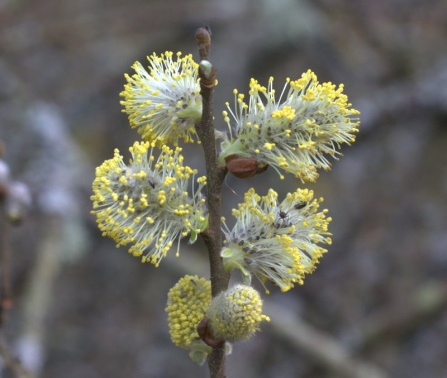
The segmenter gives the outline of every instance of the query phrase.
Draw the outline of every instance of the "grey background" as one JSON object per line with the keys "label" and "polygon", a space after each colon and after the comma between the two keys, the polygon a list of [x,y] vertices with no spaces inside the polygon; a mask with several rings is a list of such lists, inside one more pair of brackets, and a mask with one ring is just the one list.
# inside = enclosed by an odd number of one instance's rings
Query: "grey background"
{"label": "grey background", "polygon": [[[263,296],[266,303],[287,308],[296,319],[336,340],[338,348],[359,361],[377,366],[386,377],[447,377],[447,238],[446,229],[447,157],[447,5],[446,1],[388,0],[266,0],[186,1],[50,0],[4,0],[0,2],[0,139],[6,144],[5,160],[10,164],[14,177],[30,185],[35,203],[27,222],[13,230],[15,306],[4,332],[41,377],[207,377],[207,367],[193,365],[186,352],[170,343],[164,308],[168,289],[185,273],[208,276],[206,253],[201,242],[183,247],[179,259],[169,255],[158,268],[143,264],[100,234],[91,211],[90,196],[95,167],[111,156],[117,147],[124,155],[139,135],[131,129],[119,103],[125,74],[137,59],[145,65],[145,56],[170,50],[198,55],[193,31],[207,21],[213,32],[211,60],[217,68],[219,83],[215,91],[216,128],[226,128],[221,115],[225,101],[233,101],[233,87],[246,94],[250,76],[265,84],[272,75],[278,91],[287,77],[296,79],[310,67],[322,82],[343,83],[353,107],[361,111],[361,125],[356,144],[343,148],[344,155],[329,172],[321,172],[317,183],[303,185],[289,174],[283,182],[272,169],[246,182],[228,176],[224,190],[224,212],[231,225],[230,209],[236,206],[245,191],[252,186],[263,195],[271,186],[282,195],[299,187],[308,187],[324,198],[332,221],[333,242],[314,274],[306,278],[304,285],[283,294],[271,286],[272,295]],[[250,341],[236,345],[228,361],[228,377],[343,377],[342,373],[304,348],[297,348],[268,324]],[[196,146],[186,146],[186,164],[203,170],[203,159]]]}

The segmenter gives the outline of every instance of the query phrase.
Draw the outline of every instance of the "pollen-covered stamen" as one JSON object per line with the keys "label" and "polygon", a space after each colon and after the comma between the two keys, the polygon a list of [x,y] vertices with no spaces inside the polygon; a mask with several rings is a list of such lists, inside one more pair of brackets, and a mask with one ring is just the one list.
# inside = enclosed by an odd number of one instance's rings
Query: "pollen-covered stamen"
{"label": "pollen-covered stamen", "polygon": [[327,227],[331,219],[326,217],[326,210],[318,212],[319,203],[323,200],[313,199],[313,191],[299,189],[293,193],[288,193],[284,201],[278,203],[276,191],[270,190],[266,196],[260,197],[251,189],[244,195],[244,203],[239,204],[238,208],[232,211],[237,220],[233,229],[224,231],[225,235],[225,246],[222,253],[226,270],[236,268],[241,270],[245,281],[249,280],[250,275],[254,275],[262,282],[271,281],[280,287],[282,291],[286,291],[293,287],[294,283],[302,284],[305,275],[313,271],[318,260],[327,250],[317,245],[318,243],[331,244]]}
{"label": "pollen-covered stamen", "polygon": [[181,278],[175,286],[170,289],[168,296],[168,302],[165,310],[168,314],[168,321],[171,338],[174,344],[183,348],[188,349],[193,342],[200,339],[196,329],[200,322],[206,315],[207,310],[211,300],[211,282],[202,278],[187,275]]}
{"label": "pollen-covered stamen", "polygon": [[180,138],[187,142],[193,142],[195,133],[194,124],[201,119],[202,109],[202,103],[198,78],[198,65],[193,61],[192,54],[181,58],[181,53],[177,53],[177,58],[174,62],[172,52],[167,52],[159,57],[154,54],[148,58],[149,64],[149,72],[148,73],[138,61],[132,67],[136,73],[131,76],[127,74],[125,76],[127,83],[121,95],[125,99],[120,103],[125,107],[123,111],[129,115],[129,120],[132,128],[137,128],[144,140],[151,141],[157,140],[157,146],[172,141],[175,145]]}
{"label": "pollen-covered stamen", "polygon": [[[156,159],[152,154],[149,142],[136,142],[130,149],[133,158],[128,165],[124,164],[122,156],[115,150],[114,158],[106,161],[96,171],[96,177],[93,183],[93,212],[97,217],[98,225],[104,236],[108,236],[115,240],[117,247],[131,244],[129,252],[136,256],[141,256],[143,262],[151,262],[157,266],[172,246],[176,238],[199,233],[206,227],[207,221],[205,202],[200,193],[206,182],[204,177],[197,179],[198,186],[191,196],[188,195],[188,182],[193,179],[197,171],[183,165],[183,159],[180,147],[173,150],[166,146],[162,147],[161,153]],[[177,255],[179,250],[179,244],[177,244]]]}
{"label": "pollen-covered stamen", "polygon": [[[358,131],[359,119],[353,117],[360,113],[352,108],[347,101],[347,96],[342,93],[343,85],[337,87],[331,83],[319,84],[314,73],[308,70],[298,81],[288,80],[277,102],[275,98],[275,91],[273,87],[273,78],[269,79],[268,89],[262,86],[255,80],[251,79],[248,105],[243,100],[243,96],[235,90],[235,112],[229,108],[229,112],[234,119],[237,138],[224,141],[219,159],[223,165],[226,156],[233,154],[255,158],[261,163],[270,165],[275,169],[293,173],[304,181],[316,181],[318,168],[329,169],[331,164],[324,155],[330,155],[335,158],[340,155],[338,150],[343,143],[349,144],[355,140],[354,133]],[[230,119],[227,115],[223,118],[230,128]]]}

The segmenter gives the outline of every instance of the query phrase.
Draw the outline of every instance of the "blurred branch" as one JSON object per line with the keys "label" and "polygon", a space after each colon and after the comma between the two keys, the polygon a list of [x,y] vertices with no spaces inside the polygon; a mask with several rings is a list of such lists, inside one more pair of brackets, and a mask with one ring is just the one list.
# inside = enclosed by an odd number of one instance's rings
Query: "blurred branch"
{"label": "blurred branch", "polygon": [[13,356],[2,334],[0,334],[0,354],[3,360],[4,365],[18,378],[32,378],[33,376],[25,369],[23,367],[18,359]]}
{"label": "blurred branch", "polygon": [[423,324],[439,314],[447,308],[447,287],[445,283],[439,282],[430,282],[422,285],[412,297],[404,296],[395,301],[388,307],[378,313],[371,316],[361,327],[363,338],[363,347],[368,348],[377,342],[386,339],[396,339],[420,328],[421,324]]}
{"label": "blurred branch", "polygon": [[297,316],[282,306],[265,301],[264,306],[265,313],[272,315],[270,325],[277,335],[290,342],[290,344],[326,366],[328,370],[335,372],[344,378],[384,378],[388,376],[379,369],[371,364],[354,359],[350,356],[343,346],[334,339],[322,332],[300,320]]}
{"label": "blurred branch", "polygon": [[41,237],[38,248],[36,265],[33,270],[25,297],[25,307],[24,311],[26,328],[24,333],[40,334],[44,323],[44,319],[49,307],[52,302],[54,284],[54,280],[60,268],[60,251],[64,248],[61,226],[62,221],[57,217],[44,217],[41,226]]}
{"label": "blurred branch", "polygon": [[[1,280],[1,293],[0,316],[0,327],[3,327],[7,319],[12,303],[11,267],[12,254],[10,240],[11,226],[9,221],[2,210],[0,210],[1,230],[1,271],[2,275]],[[22,365],[18,359],[14,357],[0,330],[0,355],[6,368],[10,370],[17,378],[31,378],[32,376]]]}
{"label": "blurred branch", "polygon": [[11,227],[10,223],[6,218],[6,217],[2,211],[0,216],[1,220],[1,244],[2,248],[1,253],[1,285],[0,320],[0,328],[6,322],[9,312],[9,311],[12,306],[11,272],[11,254],[10,237]]}
{"label": "blurred branch", "polygon": [[[65,248],[63,233],[61,229],[63,222],[58,216],[43,216],[41,226],[41,239],[40,237],[37,253],[37,260],[31,275],[27,289],[24,295],[24,328],[22,338],[32,337],[33,342],[36,348],[40,351],[44,350],[44,344],[46,332],[46,321],[49,310],[53,304],[53,297],[54,283],[60,270],[61,262],[61,251]],[[39,353],[37,359],[27,361],[26,348],[22,350],[22,359],[28,363],[24,364],[37,374],[40,370],[43,364],[43,353]]]}

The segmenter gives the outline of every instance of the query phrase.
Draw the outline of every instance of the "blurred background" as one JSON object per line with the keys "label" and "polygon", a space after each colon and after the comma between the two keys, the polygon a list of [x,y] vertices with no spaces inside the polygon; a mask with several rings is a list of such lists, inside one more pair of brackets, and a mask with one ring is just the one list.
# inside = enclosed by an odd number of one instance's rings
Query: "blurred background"
{"label": "blurred background", "polygon": [[[230,209],[237,206],[246,190],[252,186],[262,195],[272,186],[282,196],[298,187],[307,187],[323,198],[332,218],[333,243],[313,274],[307,277],[304,285],[284,293],[271,286],[271,295],[264,296],[265,312],[273,321],[249,341],[235,345],[227,364],[227,377],[343,377],[447,378],[447,89],[447,1],[410,0],[207,0],[126,0],[1,0],[0,5],[0,139],[5,144],[4,160],[9,164],[13,178],[28,183],[34,200],[28,220],[12,231],[14,307],[3,330],[12,348],[29,368],[44,378],[155,377],[208,377],[208,368],[189,361],[188,352],[171,344],[164,310],[168,291],[185,273],[209,277],[206,253],[201,240],[192,246],[183,245],[179,259],[169,255],[157,269],[130,256],[125,248],[116,249],[113,241],[102,237],[91,211],[91,188],[95,167],[112,156],[115,147],[128,159],[128,149],[140,136],[130,128],[119,103],[125,74],[137,59],[145,65],[147,55],[169,51],[198,54],[193,32],[207,22],[213,31],[211,62],[217,67],[219,83],[215,91],[216,128],[225,128],[221,113],[226,101],[232,101],[234,87],[246,94],[251,76],[264,85],[272,75],[278,91],[287,77],[295,80],[310,67],[322,82],[343,83],[354,108],[361,111],[361,126],[355,145],[343,147],[344,156],[314,184],[303,184],[289,175],[282,182],[273,169],[245,182],[228,176],[224,190],[224,214],[231,225]],[[202,157],[196,146],[185,147],[185,162],[204,171]]]}

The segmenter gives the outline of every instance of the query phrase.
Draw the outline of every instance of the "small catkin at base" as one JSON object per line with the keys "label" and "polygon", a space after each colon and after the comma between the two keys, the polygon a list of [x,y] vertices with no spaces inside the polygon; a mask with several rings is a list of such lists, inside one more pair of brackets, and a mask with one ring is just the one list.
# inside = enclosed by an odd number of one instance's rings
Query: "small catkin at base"
{"label": "small catkin at base", "polygon": [[250,286],[244,285],[237,285],[232,288],[220,294],[212,300],[207,315],[209,319],[209,326],[213,334],[214,338],[226,340],[231,342],[238,341],[250,338],[259,328],[260,321],[270,321],[269,317],[262,314],[262,301],[258,292]]}

